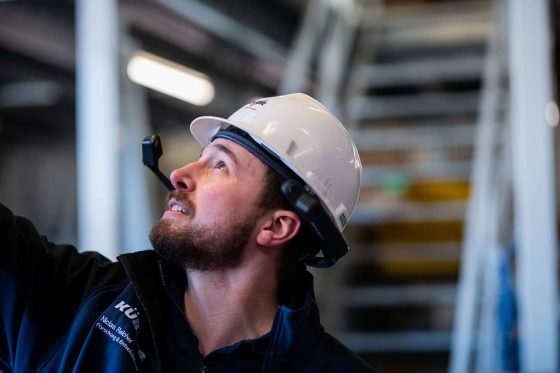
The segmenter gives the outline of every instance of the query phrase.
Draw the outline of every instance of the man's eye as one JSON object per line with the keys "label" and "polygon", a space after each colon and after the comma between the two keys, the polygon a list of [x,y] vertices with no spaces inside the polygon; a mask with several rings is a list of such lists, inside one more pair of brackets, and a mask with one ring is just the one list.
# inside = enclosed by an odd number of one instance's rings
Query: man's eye
{"label": "man's eye", "polygon": [[224,161],[220,161],[216,164],[216,168],[224,172],[228,172],[228,168]]}

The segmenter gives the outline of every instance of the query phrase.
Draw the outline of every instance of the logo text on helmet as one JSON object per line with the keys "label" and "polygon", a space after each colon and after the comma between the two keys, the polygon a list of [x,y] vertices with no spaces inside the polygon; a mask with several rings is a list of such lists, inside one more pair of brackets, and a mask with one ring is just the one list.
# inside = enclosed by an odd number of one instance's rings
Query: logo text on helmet
{"label": "logo text on helmet", "polygon": [[245,104],[245,108],[256,110],[260,107],[264,106],[267,102],[267,100],[265,99],[259,99],[249,102],[246,106]]}

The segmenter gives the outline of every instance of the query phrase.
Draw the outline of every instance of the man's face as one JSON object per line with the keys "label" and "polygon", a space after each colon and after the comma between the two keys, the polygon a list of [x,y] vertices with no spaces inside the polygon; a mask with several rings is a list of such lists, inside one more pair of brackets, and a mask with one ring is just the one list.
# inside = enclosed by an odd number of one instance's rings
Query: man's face
{"label": "man's face", "polygon": [[167,204],[168,208],[160,221],[151,229],[150,239],[154,248],[164,260],[184,268],[200,270],[213,270],[233,268],[239,263],[245,247],[254,238],[256,222],[263,212],[258,206],[262,189],[265,181],[266,166],[245,148],[231,141],[223,139],[217,139],[204,148],[199,160],[172,172],[171,180],[176,190],[169,193]]}

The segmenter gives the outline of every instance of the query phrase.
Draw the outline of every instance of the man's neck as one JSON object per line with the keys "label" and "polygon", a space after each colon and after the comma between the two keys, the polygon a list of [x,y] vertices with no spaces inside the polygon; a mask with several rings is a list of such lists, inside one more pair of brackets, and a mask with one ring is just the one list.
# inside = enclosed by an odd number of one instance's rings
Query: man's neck
{"label": "man's neck", "polygon": [[254,339],[263,335],[270,331],[278,305],[276,294],[277,285],[274,274],[261,269],[256,272],[245,269],[236,269],[227,271],[213,272],[187,271],[188,283],[184,298],[184,309],[188,321],[199,341],[199,350],[205,356],[215,350],[232,344],[241,340]]}

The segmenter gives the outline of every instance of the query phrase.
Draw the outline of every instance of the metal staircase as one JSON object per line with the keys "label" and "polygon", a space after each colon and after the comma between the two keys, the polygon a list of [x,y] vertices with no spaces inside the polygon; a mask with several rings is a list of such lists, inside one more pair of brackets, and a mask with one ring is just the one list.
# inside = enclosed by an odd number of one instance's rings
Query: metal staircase
{"label": "metal staircase", "polygon": [[359,148],[364,168],[363,187],[358,205],[346,231],[352,251],[329,274],[315,270],[318,283],[318,296],[325,324],[336,336],[384,372],[445,371],[448,364],[464,219],[470,189],[469,180],[490,16],[489,2],[458,1],[444,3],[418,2],[413,5],[392,6],[378,2],[362,3],[362,16],[357,24],[353,52],[348,57],[349,74],[346,78],[346,93],[338,103]]}

